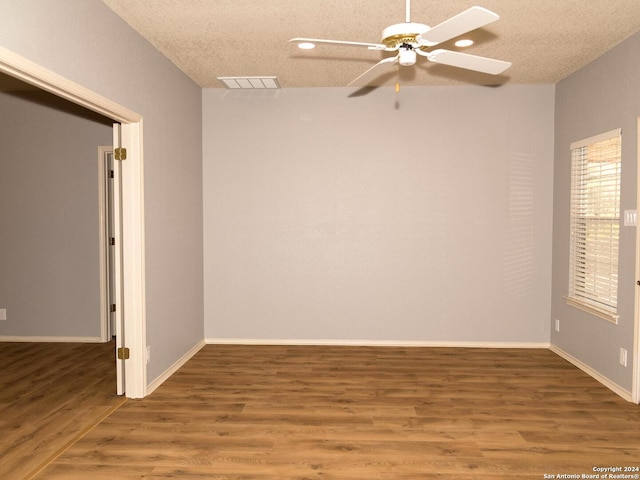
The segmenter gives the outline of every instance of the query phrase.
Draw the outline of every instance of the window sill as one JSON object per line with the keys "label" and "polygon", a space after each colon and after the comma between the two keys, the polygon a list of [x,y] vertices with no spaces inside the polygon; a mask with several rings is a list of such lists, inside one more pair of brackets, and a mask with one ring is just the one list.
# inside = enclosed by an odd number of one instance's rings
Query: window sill
{"label": "window sill", "polygon": [[565,296],[566,303],[571,306],[574,307],[617,325],[619,316],[613,313],[596,307],[583,302],[574,298]]}

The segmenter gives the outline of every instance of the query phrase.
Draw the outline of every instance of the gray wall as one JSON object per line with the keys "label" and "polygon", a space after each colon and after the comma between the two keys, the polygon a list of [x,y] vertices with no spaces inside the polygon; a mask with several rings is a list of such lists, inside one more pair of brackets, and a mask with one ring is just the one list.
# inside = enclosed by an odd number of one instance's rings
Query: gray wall
{"label": "gray wall", "polygon": [[147,343],[152,347],[152,357],[148,366],[147,377],[150,383],[203,338],[202,183],[201,89],[127,25],[99,0],[4,0],[0,9],[0,45],[137,112],[144,117],[144,194],[145,222]]}
{"label": "gray wall", "polygon": [[393,89],[383,87],[364,96],[349,99],[350,89],[288,89],[269,95],[209,89],[203,92],[204,170],[205,337],[210,339],[465,342],[548,343],[549,335],[551,256],[554,86],[508,86],[499,88],[465,87],[403,88],[397,99]]}
{"label": "gray wall", "polygon": [[[554,197],[553,275],[552,294],[552,322],[556,319],[560,320],[560,333],[552,331],[551,342],[620,386],[630,391],[632,383],[632,365],[635,281],[635,227],[621,227],[619,270],[619,324],[615,325],[566,305],[562,296],[567,294],[568,282],[570,183],[570,143],[585,138],[617,128],[622,128],[622,166],[621,209],[636,209],[637,147],[637,119],[640,114],[640,93],[638,80],[640,76],[640,34],[637,34],[558,84],[556,90]],[[628,368],[619,365],[619,350],[622,346],[629,352]]]}
{"label": "gray wall", "polygon": [[8,310],[8,321],[0,321],[0,336],[39,336],[100,338],[100,277],[98,255],[98,145],[111,145],[112,131],[111,123],[96,115],[89,116],[82,109],[43,92],[0,93],[0,263],[0,307]]}

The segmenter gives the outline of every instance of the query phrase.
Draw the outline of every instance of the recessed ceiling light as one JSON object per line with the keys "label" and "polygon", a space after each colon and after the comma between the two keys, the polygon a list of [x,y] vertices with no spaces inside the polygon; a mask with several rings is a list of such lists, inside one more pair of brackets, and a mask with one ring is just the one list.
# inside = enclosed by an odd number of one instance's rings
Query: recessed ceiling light
{"label": "recessed ceiling light", "polygon": [[460,47],[468,47],[474,44],[473,40],[469,39],[462,39],[455,42],[455,46]]}
{"label": "recessed ceiling light", "polygon": [[296,46],[301,49],[307,50],[315,48],[315,44],[310,42],[301,42]]}

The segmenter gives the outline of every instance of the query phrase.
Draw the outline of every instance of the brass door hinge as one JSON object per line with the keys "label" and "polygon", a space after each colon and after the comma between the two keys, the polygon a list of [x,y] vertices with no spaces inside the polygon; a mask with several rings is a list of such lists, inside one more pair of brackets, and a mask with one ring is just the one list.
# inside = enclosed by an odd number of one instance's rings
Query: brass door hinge
{"label": "brass door hinge", "polygon": [[114,148],[114,159],[117,160],[126,160],[127,156],[127,153],[126,148],[122,147],[117,147],[119,148]]}
{"label": "brass door hinge", "polygon": [[123,347],[121,347],[117,349],[117,358],[120,360],[126,360],[130,358],[130,352],[129,348]]}

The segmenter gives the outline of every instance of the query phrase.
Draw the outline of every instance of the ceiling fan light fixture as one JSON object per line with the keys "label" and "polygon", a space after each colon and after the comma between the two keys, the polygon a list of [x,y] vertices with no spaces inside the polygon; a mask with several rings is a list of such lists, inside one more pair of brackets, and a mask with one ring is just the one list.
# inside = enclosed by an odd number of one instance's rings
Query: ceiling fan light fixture
{"label": "ceiling fan light fixture", "polygon": [[411,66],[415,64],[417,56],[415,50],[410,49],[400,48],[398,56],[398,63],[402,66]]}
{"label": "ceiling fan light fixture", "polygon": [[315,48],[315,44],[311,42],[301,42],[297,44],[298,48],[305,50],[309,50]]}

